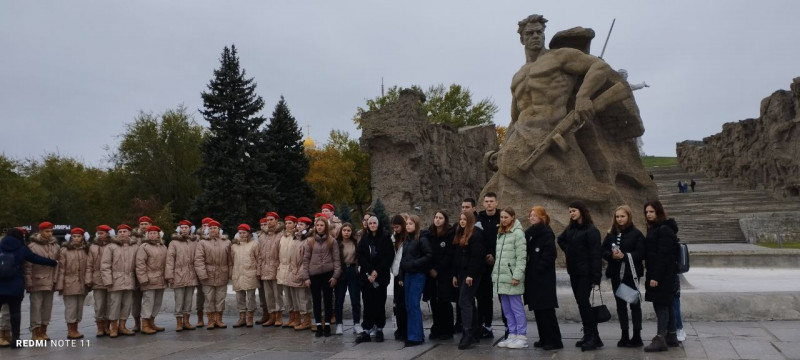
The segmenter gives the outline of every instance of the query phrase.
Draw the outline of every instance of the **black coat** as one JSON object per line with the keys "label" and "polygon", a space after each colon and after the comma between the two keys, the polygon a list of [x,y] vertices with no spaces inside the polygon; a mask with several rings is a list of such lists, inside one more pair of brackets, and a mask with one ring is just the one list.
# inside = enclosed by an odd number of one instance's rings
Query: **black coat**
{"label": "black coat", "polygon": [[17,270],[13,277],[5,279],[0,279],[0,295],[7,296],[20,297],[24,297],[25,287],[24,270],[23,263],[27,261],[35,264],[54,267],[57,265],[57,261],[40,256],[34,253],[17,237],[6,235],[0,242],[0,249],[4,253],[8,253],[13,254]]}
{"label": "black coat", "polygon": [[390,273],[395,254],[392,243],[388,235],[381,235],[375,236],[368,231],[361,239],[357,246],[357,257],[360,268],[361,280],[362,286],[373,286],[369,282],[368,278],[374,269],[378,275],[375,281],[381,286],[385,287],[389,285],[390,281]]}
{"label": "black coat", "polygon": [[565,252],[568,273],[572,277],[590,277],[592,284],[599,284],[602,277],[602,258],[600,231],[593,225],[580,225],[573,221],[562,233],[558,238],[559,247]]}
{"label": "black coat", "polygon": [[523,297],[524,302],[528,305],[529,310],[537,310],[557,308],[558,304],[556,289],[556,275],[555,262],[557,255],[554,233],[550,226],[541,223],[538,225],[529,227],[525,232],[527,256],[525,283],[525,291]]}
{"label": "black coat", "polygon": [[482,233],[475,229],[466,246],[454,245],[453,258],[453,267],[454,271],[453,276],[460,277],[470,277],[474,279],[479,279],[484,272],[486,251],[485,253]]}
{"label": "black coat", "polygon": [[[606,261],[608,265],[606,269],[606,277],[610,279],[619,279],[619,275],[620,269],[623,263],[625,264],[625,282],[630,285],[633,284],[633,279],[629,264],[628,255],[632,257],[633,261],[638,277],[642,278],[644,274],[643,269],[643,261],[645,254],[645,240],[644,235],[634,226],[632,225],[624,229],[620,235],[614,228],[606,237],[602,245],[603,253],[603,257]],[[624,257],[618,260],[613,258],[612,244],[617,242],[618,237],[620,244],[620,250],[624,253]]]}
{"label": "black coat", "polygon": [[[664,305],[669,305],[673,303],[677,289],[675,288],[677,273],[676,259],[678,242],[677,235],[678,227],[674,219],[668,219],[663,223],[649,226],[645,240],[646,246],[646,279],[645,290],[646,288],[645,300]],[[650,287],[650,280],[655,280],[659,283],[657,287]]]}
{"label": "black coat", "polygon": [[427,275],[428,272],[432,266],[433,254],[426,232],[420,234],[420,240],[414,240],[409,237],[403,243],[402,257],[400,263],[400,267],[398,277],[403,280],[405,273],[423,273]]}
{"label": "black coat", "polygon": [[425,301],[438,298],[441,301],[457,301],[457,291],[452,285],[453,270],[452,265],[452,261],[454,246],[452,243],[456,227],[452,227],[440,237],[432,232],[427,232],[426,236],[429,240],[432,250],[433,257],[432,268],[437,271],[437,278],[428,277],[423,297]]}

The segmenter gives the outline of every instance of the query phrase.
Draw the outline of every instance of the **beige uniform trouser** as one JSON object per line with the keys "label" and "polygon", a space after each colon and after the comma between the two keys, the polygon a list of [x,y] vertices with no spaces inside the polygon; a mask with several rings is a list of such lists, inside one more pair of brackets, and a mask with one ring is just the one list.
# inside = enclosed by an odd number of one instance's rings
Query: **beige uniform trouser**
{"label": "beige uniform trouser", "polygon": [[299,310],[298,309],[297,305],[292,295],[292,288],[284,285],[280,285],[283,293],[282,297],[284,305],[285,310],[289,312],[295,311]]}
{"label": "beige uniform trouser", "polygon": [[255,311],[256,307],[256,289],[252,289],[248,290],[244,290],[236,291],[237,306],[237,310],[241,313],[247,311]]}
{"label": "beige uniform trouser", "polygon": [[305,287],[291,287],[291,294],[296,307],[295,306],[295,311],[299,311],[303,315],[310,313],[312,309],[310,288]]}
{"label": "beige uniform trouser", "polygon": [[63,296],[63,301],[65,308],[65,321],[69,324],[74,323],[78,323],[82,321],[83,313],[83,307],[86,296],[85,294],[83,295],[69,295]]}
{"label": "beige uniform trouser", "polygon": [[8,304],[3,304],[1,308],[0,309],[0,330],[6,330],[10,331],[11,330],[10,319],[10,315],[9,308]]}
{"label": "beige uniform trouser", "polygon": [[155,289],[153,290],[147,290],[143,291],[141,310],[141,314],[142,318],[155,318],[160,311],[161,306],[163,298],[164,289]]}
{"label": "beige uniform trouser", "polygon": [[109,320],[126,320],[130,315],[133,303],[133,290],[122,290],[120,291],[114,291],[108,292],[108,316]]}
{"label": "beige uniform trouser", "polygon": [[186,287],[173,288],[174,296],[174,301],[175,305],[174,314],[176,317],[181,316],[189,316],[192,311],[192,305],[194,294],[195,286],[188,286]]}
{"label": "beige uniform trouser", "polygon": [[277,284],[277,280],[262,280],[266,295],[267,307],[269,312],[281,311],[283,305],[282,302],[282,294],[280,289],[282,286]]}
{"label": "beige uniform trouser", "polygon": [[135,318],[140,318],[141,316],[141,309],[143,293],[139,288],[133,290],[133,300],[131,308],[131,313],[134,319]]}
{"label": "beige uniform trouser", "polygon": [[265,309],[267,312],[266,307],[267,309],[267,303],[265,291],[263,281],[259,281],[258,293],[259,307]]}
{"label": "beige uniform trouser", "polygon": [[108,294],[107,289],[92,289],[93,295],[95,316],[95,320],[98,321],[108,320]]}
{"label": "beige uniform trouser", "polygon": [[224,312],[225,308],[225,303],[227,292],[227,285],[217,286],[203,285],[203,290],[206,303],[205,304],[205,312]]}
{"label": "beige uniform trouser", "polygon": [[53,299],[54,295],[53,291],[35,291],[30,294],[30,329],[33,329],[43,325],[49,325],[52,313]]}

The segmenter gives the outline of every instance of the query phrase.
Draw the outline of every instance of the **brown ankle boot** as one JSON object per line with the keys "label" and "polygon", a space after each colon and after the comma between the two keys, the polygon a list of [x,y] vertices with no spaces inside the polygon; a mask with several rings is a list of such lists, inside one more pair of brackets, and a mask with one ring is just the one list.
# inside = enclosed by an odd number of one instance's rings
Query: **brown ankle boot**
{"label": "brown ankle boot", "polygon": [[197,328],[191,324],[189,320],[189,314],[184,314],[183,318],[183,329],[186,330],[194,330]]}
{"label": "brown ankle boot", "polygon": [[239,317],[237,322],[233,325],[231,326],[234,328],[238,328],[246,325],[246,313],[244,312],[239,312]]}
{"label": "brown ankle boot", "polygon": [[183,316],[176,316],[176,332],[182,332],[183,330]]}
{"label": "brown ankle boot", "polygon": [[254,326],[254,311],[248,311],[246,315],[246,327],[250,328]]}
{"label": "brown ankle boot", "polygon": [[11,334],[10,330],[0,330],[0,348],[6,347],[10,347],[11,345]]}
{"label": "brown ankle boot", "polygon": [[215,328],[215,313],[211,312],[207,312],[209,313],[206,313],[207,317],[207,330],[211,330]]}
{"label": "brown ankle boot", "polygon": [[152,321],[154,321],[150,318],[142,318],[141,331],[142,334],[148,335],[152,335],[156,333],[158,332],[152,327]]}
{"label": "brown ankle boot", "polygon": [[195,326],[201,328],[205,326],[203,319],[203,314],[202,310],[198,310],[197,313],[198,320]]}
{"label": "brown ankle boot", "polygon": [[290,311],[289,314],[289,321],[283,324],[284,329],[285,328],[290,327],[292,328],[297,325],[297,323],[294,311]]}
{"label": "brown ankle boot", "polygon": [[127,336],[132,336],[136,333],[126,328],[126,323],[127,319],[120,319],[119,322],[118,328],[118,332],[120,335]]}
{"label": "brown ankle boot", "polygon": [[141,318],[139,317],[134,317],[134,327],[131,331],[135,332],[133,333],[140,332],[141,328]]}
{"label": "brown ankle boot", "polygon": [[267,308],[262,308],[262,316],[258,322],[258,324],[262,324],[268,322],[271,315]]}
{"label": "brown ankle boot", "polygon": [[47,333],[48,325],[42,325],[40,328],[40,336],[42,339],[43,340],[49,341],[51,340]]}
{"label": "brown ankle boot", "polygon": [[97,328],[96,337],[98,337],[99,338],[104,336],[107,335],[105,331],[106,330],[105,321],[101,320],[100,321],[96,321]]}
{"label": "brown ankle boot", "polygon": [[223,312],[221,311],[217,311],[219,312],[216,312],[215,322],[217,327],[222,328],[227,328],[227,325],[223,322],[222,317],[223,319]]}
{"label": "brown ankle boot", "polygon": [[275,313],[273,312],[269,312],[267,316],[268,316],[267,321],[260,324],[264,327],[270,326],[274,325],[275,319]]}
{"label": "brown ankle boot", "polygon": [[81,333],[78,332],[78,328],[77,323],[68,323],[67,325],[68,335],[68,339],[80,339],[84,337]]}
{"label": "brown ankle boot", "polygon": [[156,330],[157,332],[161,332],[165,331],[165,328],[157,326],[154,321],[154,317],[151,317],[149,321],[150,321],[150,325],[152,329]]}
{"label": "brown ankle boot", "polygon": [[296,330],[306,330],[310,328],[311,326],[311,316],[310,314],[306,314],[302,316],[302,320],[301,321],[298,325],[293,328]]}
{"label": "brown ankle boot", "polygon": [[109,337],[111,338],[115,338],[118,337],[118,325],[119,321],[117,320],[112,320],[114,321],[109,321],[110,327]]}
{"label": "brown ankle boot", "polygon": [[645,353],[646,352],[656,352],[667,351],[668,349],[664,336],[660,335],[656,335],[652,340],[651,344],[650,344],[644,348]]}
{"label": "brown ankle boot", "polygon": [[274,317],[275,315],[275,320],[273,325],[276,327],[281,327],[283,324],[283,320],[282,311],[276,311]]}
{"label": "brown ankle boot", "polygon": [[330,324],[335,324],[337,323],[337,319],[336,319],[335,315],[332,315],[331,317]]}

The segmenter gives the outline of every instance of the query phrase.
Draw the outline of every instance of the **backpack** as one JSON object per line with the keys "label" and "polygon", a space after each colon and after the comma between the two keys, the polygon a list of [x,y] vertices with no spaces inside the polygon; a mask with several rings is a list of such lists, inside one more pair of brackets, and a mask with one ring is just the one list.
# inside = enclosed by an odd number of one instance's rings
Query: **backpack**
{"label": "backpack", "polygon": [[685,243],[681,243],[679,239],[676,245],[676,257],[677,273],[681,274],[689,271],[690,267],[690,259],[689,254],[688,247]]}
{"label": "backpack", "polygon": [[16,259],[13,253],[4,252],[0,249],[0,279],[8,279],[12,278],[17,275],[17,270]]}

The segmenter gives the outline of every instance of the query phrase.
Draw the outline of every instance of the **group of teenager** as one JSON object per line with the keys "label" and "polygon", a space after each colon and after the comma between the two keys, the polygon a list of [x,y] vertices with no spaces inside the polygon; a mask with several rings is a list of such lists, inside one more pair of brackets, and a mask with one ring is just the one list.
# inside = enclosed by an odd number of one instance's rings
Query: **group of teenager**
{"label": "group of teenager", "polygon": [[[260,231],[252,232],[248,224],[240,224],[232,240],[221,232],[221,223],[206,217],[196,232],[191,221],[181,221],[167,248],[163,243],[164,233],[143,215],[136,230],[122,223],[115,232],[107,225],[98,226],[93,241],[83,229],[73,228],[64,248],[58,247],[49,222],[42,223],[26,248],[20,229],[10,229],[0,245],[1,250],[14,253],[21,265],[18,276],[0,280],[0,306],[8,303],[11,333],[4,329],[0,335],[14,346],[19,336],[19,307],[26,289],[30,294],[32,339],[46,340],[55,290],[63,296],[69,339],[78,339],[84,298],[92,291],[98,337],[156,333],[165,329],[153,323],[159,312],[165,288],[172,287],[175,299],[176,331],[228,327],[222,320],[228,284],[232,279],[239,317],[233,327],[252,327],[257,306],[264,312],[258,324],[314,331],[318,337],[331,335],[331,324],[338,322],[335,334],[342,334],[344,298],[349,291],[356,343],[385,340],[387,288],[391,283],[394,291],[395,338],[413,346],[425,342],[420,303],[429,300],[433,319],[429,339],[450,339],[460,331],[459,349],[467,349],[483,338],[492,338],[494,293],[499,299],[507,334],[496,346],[514,349],[528,348],[525,305],[534,312],[539,338],[532,346],[552,350],[564,348],[556,315],[556,243],[564,251],[570,282],[580,313],[585,336],[575,345],[586,351],[603,347],[589,296],[601,283],[602,259],[608,262],[606,273],[615,291],[623,283],[638,289],[634,274],[642,274],[646,262],[645,300],[653,302],[658,320],[658,334],[645,351],[662,351],[677,344],[673,303],[676,292],[675,247],[677,227],[658,201],[648,202],[643,211],[648,224],[646,236],[634,226],[631,208],[620,205],[604,242],[585,205],[576,201],[569,206],[570,223],[556,240],[546,209],[538,205],[528,210],[529,227],[524,230],[513,208],[498,209],[497,195],[488,192],[483,199],[484,210],[477,213],[475,199],[464,199],[458,218],[451,224],[447,211],[437,211],[427,230],[418,215],[397,214],[385,225],[372,213],[365,214],[360,231],[334,217],[334,207],[326,203],[314,218],[289,216],[282,218],[270,211],[261,221]],[[617,299],[617,310],[622,330],[621,347],[641,347],[641,304],[630,304],[633,332],[629,333],[627,303]],[[190,323],[194,299],[198,323]],[[132,315],[135,326],[128,331],[126,321]]]}

